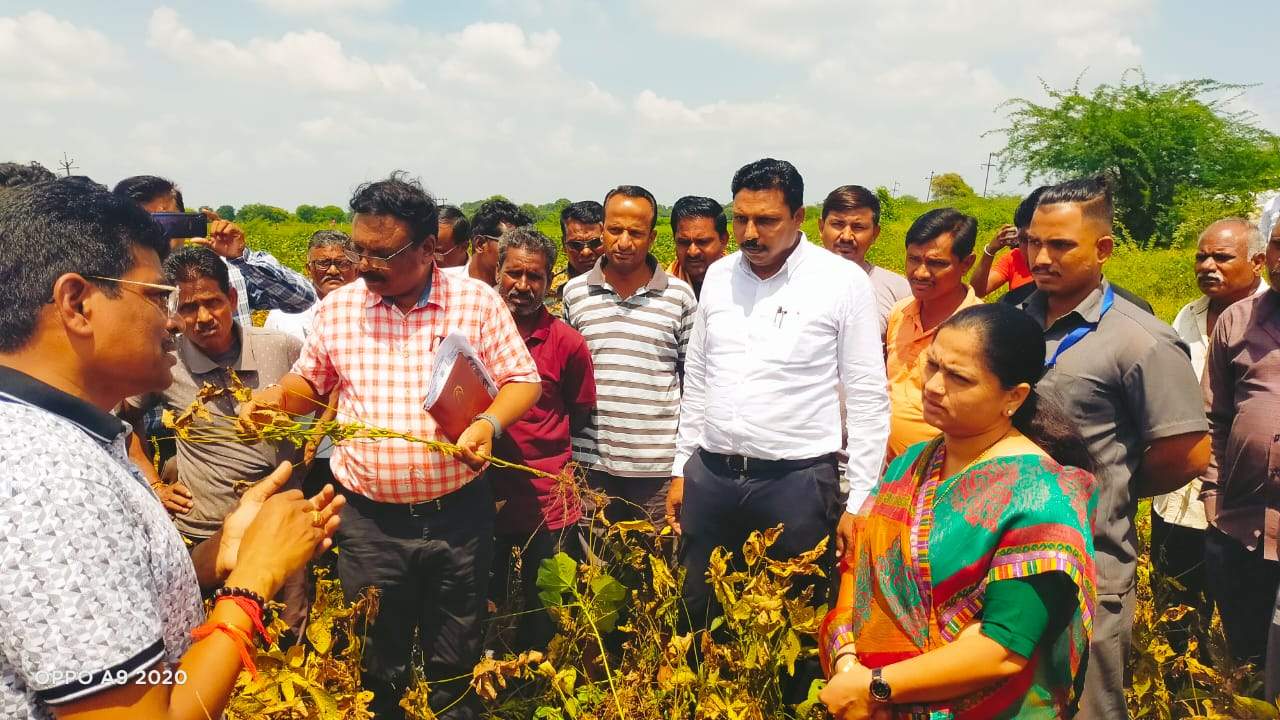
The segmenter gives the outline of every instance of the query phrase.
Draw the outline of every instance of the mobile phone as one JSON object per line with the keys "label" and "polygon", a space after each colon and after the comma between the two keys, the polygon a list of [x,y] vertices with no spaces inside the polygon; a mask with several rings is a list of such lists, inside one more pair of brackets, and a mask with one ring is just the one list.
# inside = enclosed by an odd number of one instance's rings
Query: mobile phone
{"label": "mobile phone", "polygon": [[208,235],[208,220],[203,214],[197,213],[171,212],[157,212],[151,214],[153,219],[164,229],[165,235],[168,239],[184,238],[201,238]]}

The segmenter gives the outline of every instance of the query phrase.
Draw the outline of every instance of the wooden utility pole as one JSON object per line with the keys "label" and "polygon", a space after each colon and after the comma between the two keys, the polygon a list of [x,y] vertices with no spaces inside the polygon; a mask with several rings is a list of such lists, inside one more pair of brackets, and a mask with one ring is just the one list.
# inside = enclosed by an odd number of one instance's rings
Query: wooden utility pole
{"label": "wooden utility pole", "polygon": [[990,152],[988,157],[988,161],[980,166],[986,169],[986,175],[984,179],[984,184],[983,197],[986,198],[987,194],[990,170],[993,165],[994,152]]}
{"label": "wooden utility pole", "polygon": [[77,165],[74,164],[75,160],[68,157],[64,151],[63,159],[59,164],[63,170],[65,176],[69,177],[71,174],[71,170],[75,169],[79,169]]}
{"label": "wooden utility pole", "polygon": [[925,202],[927,202],[931,199],[932,187],[932,181],[935,176],[935,172],[931,171],[928,181],[927,190],[926,195]]}

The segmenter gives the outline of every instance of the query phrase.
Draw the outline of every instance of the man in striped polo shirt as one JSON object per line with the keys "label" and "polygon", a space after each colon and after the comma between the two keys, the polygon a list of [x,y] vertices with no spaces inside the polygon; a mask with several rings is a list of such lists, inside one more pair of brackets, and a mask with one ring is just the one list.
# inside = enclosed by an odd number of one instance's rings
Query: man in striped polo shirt
{"label": "man in striped polo shirt", "polygon": [[622,185],[610,191],[604,200],[604,254],[592,270],[569,281],[564,288],[563,318],[584,336],[593,358],[597,390],[597,408],[589,424],[573,438],[574,459],[588,470],[588,483],[613,498],[605,513],[610,520],[645,518],[659,524],[663,516],[678,423],[684,356],[696,306],[695,294],[688,284],[665,273],[649,252],[656,235],[657,204],[650,192],[638,186]]}

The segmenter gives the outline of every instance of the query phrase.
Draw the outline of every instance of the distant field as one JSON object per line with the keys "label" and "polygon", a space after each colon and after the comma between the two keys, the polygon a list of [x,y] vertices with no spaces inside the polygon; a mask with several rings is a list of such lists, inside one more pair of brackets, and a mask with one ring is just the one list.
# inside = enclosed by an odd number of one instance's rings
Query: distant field
{"label": "distant field", "polygon": [[[1106,267],[1106,274],[1109,279],[1148,300],[1160,318],[1170,323],[1178,309],[1198,294],[1192,271],[1192,248],[1142,251],[1122,245]],[[901,272],[904,266],[904,237],[913,219],[929,209],[950,205],[975,216],[979,221],[979,249],[1002,224],[1009,221],[1018,202],[1017,198],[986,198],[962,198],[948,203],[905,203],[895,211],[896,217],[882,219],[882,235],[868,256],[877,264]],[[244,224],[251,247],[270,251],[289,266],[300,269],[304,263],[307,240],[313,231],[329,227],[328,223],[312,224],[295,221],[276,223],[255,221]],[[658,239],[652,252],[664,263],[670,261],[674,253],[671,231],[666,218],[659,218]],[[812,241],[817,242],[818,208],[810,208],[803,229]],[[556,218],[538,222],[538,228],[554,239],[559,239],[559,227]]]}

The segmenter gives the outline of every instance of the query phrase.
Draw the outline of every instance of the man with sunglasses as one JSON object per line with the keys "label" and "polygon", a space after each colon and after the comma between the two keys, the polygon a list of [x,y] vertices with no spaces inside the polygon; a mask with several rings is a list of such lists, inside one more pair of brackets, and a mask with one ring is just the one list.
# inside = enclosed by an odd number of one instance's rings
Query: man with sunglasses
{"label": "man with sunglasses", "polygon": [[506,199],[494,198],[484,202],[470,220],[471,258],[464,267],[444,268],[446,272],[467,275],[492,287],[497,283],[498,254],[498,241],[502,234],[511,229],[533,224],[533,217]]}
{"label": "man with sunglasses", "polygon": [[398,704],[410,682],[415,628],[427,680],[432,682],[429,704],[442,720],[470,719],[480,716],[479,701],[467,687],[473,665],[480,659],[495,517],[494,499],[487,479],[478,475],[499,436],[534,405],[541,393],[540,376],[508,308],[493,287],[496,272],[485,282],[437,270],[434,257],[438,221],[437,206],[419,183],[398,175],[358,187],[350,203],[354,214],[351,258],[361,279],[332,292],[319,308],[301,358],[278,385],[259,391],[241,408],[240,419],[247,428],[271,421],[257,411],[274,408],[295,415],[311,414],[332,392],[338,417],[428,440],[450,441],[422,406],[439,342],[451,332],[463,332],[500,389],[488,408],[455,440],[460,455],[444,455],[423,444],[395,438],[337,443],[331,459],[332,472],[349,504],[343,510],[336,572],[350,601],[368,586],[380,590],[380,612],[365,632],[364,687],[374,693],[371,709],[377,718],[402,717]]}

